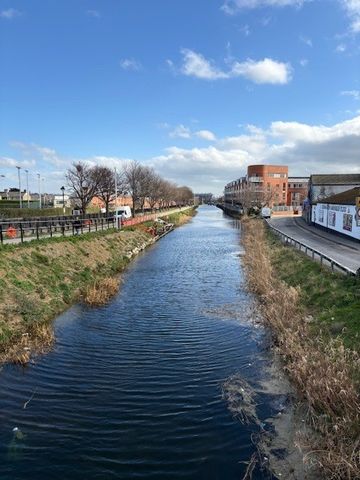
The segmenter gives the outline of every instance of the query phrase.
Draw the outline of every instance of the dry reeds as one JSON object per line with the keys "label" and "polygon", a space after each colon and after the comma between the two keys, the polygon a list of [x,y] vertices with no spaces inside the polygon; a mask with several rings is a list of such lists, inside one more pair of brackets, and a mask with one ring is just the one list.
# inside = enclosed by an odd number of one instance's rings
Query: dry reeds
{"label": "dry reeds", "polygon": [[93,306],[98,306],[105,305],[118,291],[120,282],[118,278],[109,277],[100,280],[96,280],[92,285],[87,288],[84,295],[84,300],[86,304]]}
{"label": "dry reeds", "polygon": [[284,362],[284,367],[296,386],[307,407],[307,421],[313,428],[314,434],[313,438],[299,439],[299,444],[305,452],[305,460],[321,468],[326,478],[339,480],[360,478],[360,402],[357,385],[353,373],[359,371],[360,363],[359,355],[345,348],[340,339],[324,341],[321,337],[314,337],[304,314],[302,314],[299,300],[300,288],[291,287],[277,278],[272,266],[269,248],[262,223],[254,221],[245,224],[243,240],[246,251],[244,262],[250,289],[259,295],[262,307],[263,318],[271,329],[275,346]]}
{"label": "dry reeds", "polygon": [[11,362],[23,366],[27,366],[30,362],[33,354],[45,353],[50,349],[54,341],[54,335],[52,326],[45,323],[35,324],[30,327],[28,332],[21,334],[17,342],[11,347],[7,349],[4,353],[0,355],[0,360],[3,362]]}

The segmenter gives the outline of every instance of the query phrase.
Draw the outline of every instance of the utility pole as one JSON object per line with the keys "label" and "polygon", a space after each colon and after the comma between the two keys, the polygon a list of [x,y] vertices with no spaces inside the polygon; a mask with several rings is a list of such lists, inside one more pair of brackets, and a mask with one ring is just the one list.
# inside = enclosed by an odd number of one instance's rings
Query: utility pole
{"label": "utility pole", "polygon": [[30,208],[30,202],[29,193],[29,189],[28,176],[29,172],[26,168],[25,173],[26,171],[26,179],[27,191],[26,189],[27,195],[27,208]]}
{"label": "utility pole", "polygon": [[41,182],[40,173],[37,174],[38,178],[38,183],[39,199],[39,209],[43,208],[42,207],[41,192]]}
{"label": "utility pole", "polygon": [[21,177],[20,172],[21,168],[20,166],[16,166],[16,167],[18,170],[18,174],[19,190],[19,204],[21,210],[22,208],[22,204],[21,187]]}

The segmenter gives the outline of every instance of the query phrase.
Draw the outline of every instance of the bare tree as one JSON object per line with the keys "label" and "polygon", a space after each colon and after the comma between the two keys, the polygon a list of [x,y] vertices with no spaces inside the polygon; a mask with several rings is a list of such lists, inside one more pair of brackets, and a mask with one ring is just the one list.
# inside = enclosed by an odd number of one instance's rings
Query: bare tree
{"label": "bare tree", "polygon": [[83,215],[85,214],[88,206],[91,201],[97,193],[100,180],[99,169],[101,167],[92,167],[82,162],[76,162],[68,170],[66,174],[66,180],[76,200],[76,202],[80,207]]}
{"label": "bare tree", "polygon": [[144,167],[137,161],[134,160],[127,163],[124,168],[124,179],[126,186],[126,188],[130,195],[132,199],[132,215],[135,216],[136,206],[140,199],[142,194],[141,189],[141,184],[144,173],[143,172]]}
{"label": "bare tree", "polygon": [[97,195],[104,203],[106,211],[106,215],[108,215],[109,211],[110,204],[115,200],[115,176],[117,181],[117,191],[120,193],[124,191],[124,183],[123,172],[116,172],[112,169],[108,167],[98,167],[99,183],[98,188]]}
{"label": "bare tree", "polygon": [[176,187],[176,199],[177,203],[183,206],[189,204],[190,204],[193,199],[194,195],[193,191],[188,187],[186,186]]}

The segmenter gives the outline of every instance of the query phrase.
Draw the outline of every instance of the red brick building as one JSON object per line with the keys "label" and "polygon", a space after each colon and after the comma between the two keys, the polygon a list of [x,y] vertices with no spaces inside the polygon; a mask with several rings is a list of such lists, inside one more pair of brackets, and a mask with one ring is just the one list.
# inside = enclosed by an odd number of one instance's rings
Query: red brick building
{"label": "red brick building", "polygon": [[309,177],[290,177],[288,180],[287,204],[287,205],[295,208],[302,207],[303,203],[308,196],[308,189]]}
{"label": "red brick building", "polygon": [[254,191],[258,190],[263,192],[265,202],[271,207],[276,206],[281,206],[286,205],[288,188],[288,166],[270,165],[253,165],[248,167],[247,176],[247,181],[250,188]]}

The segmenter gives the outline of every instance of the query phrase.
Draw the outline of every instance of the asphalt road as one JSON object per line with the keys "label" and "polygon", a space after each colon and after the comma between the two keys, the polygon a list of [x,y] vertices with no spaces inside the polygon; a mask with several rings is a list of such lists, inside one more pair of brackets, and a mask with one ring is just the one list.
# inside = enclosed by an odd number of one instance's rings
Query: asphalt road
{"label": "asphalt road", "polygon": [[331,258],[337,262],[355,271],[360,268],[360,243],[315,227],[307,225],[305,221],[300,217],[272,217],[269,221],[270,224],[285,234]]}

